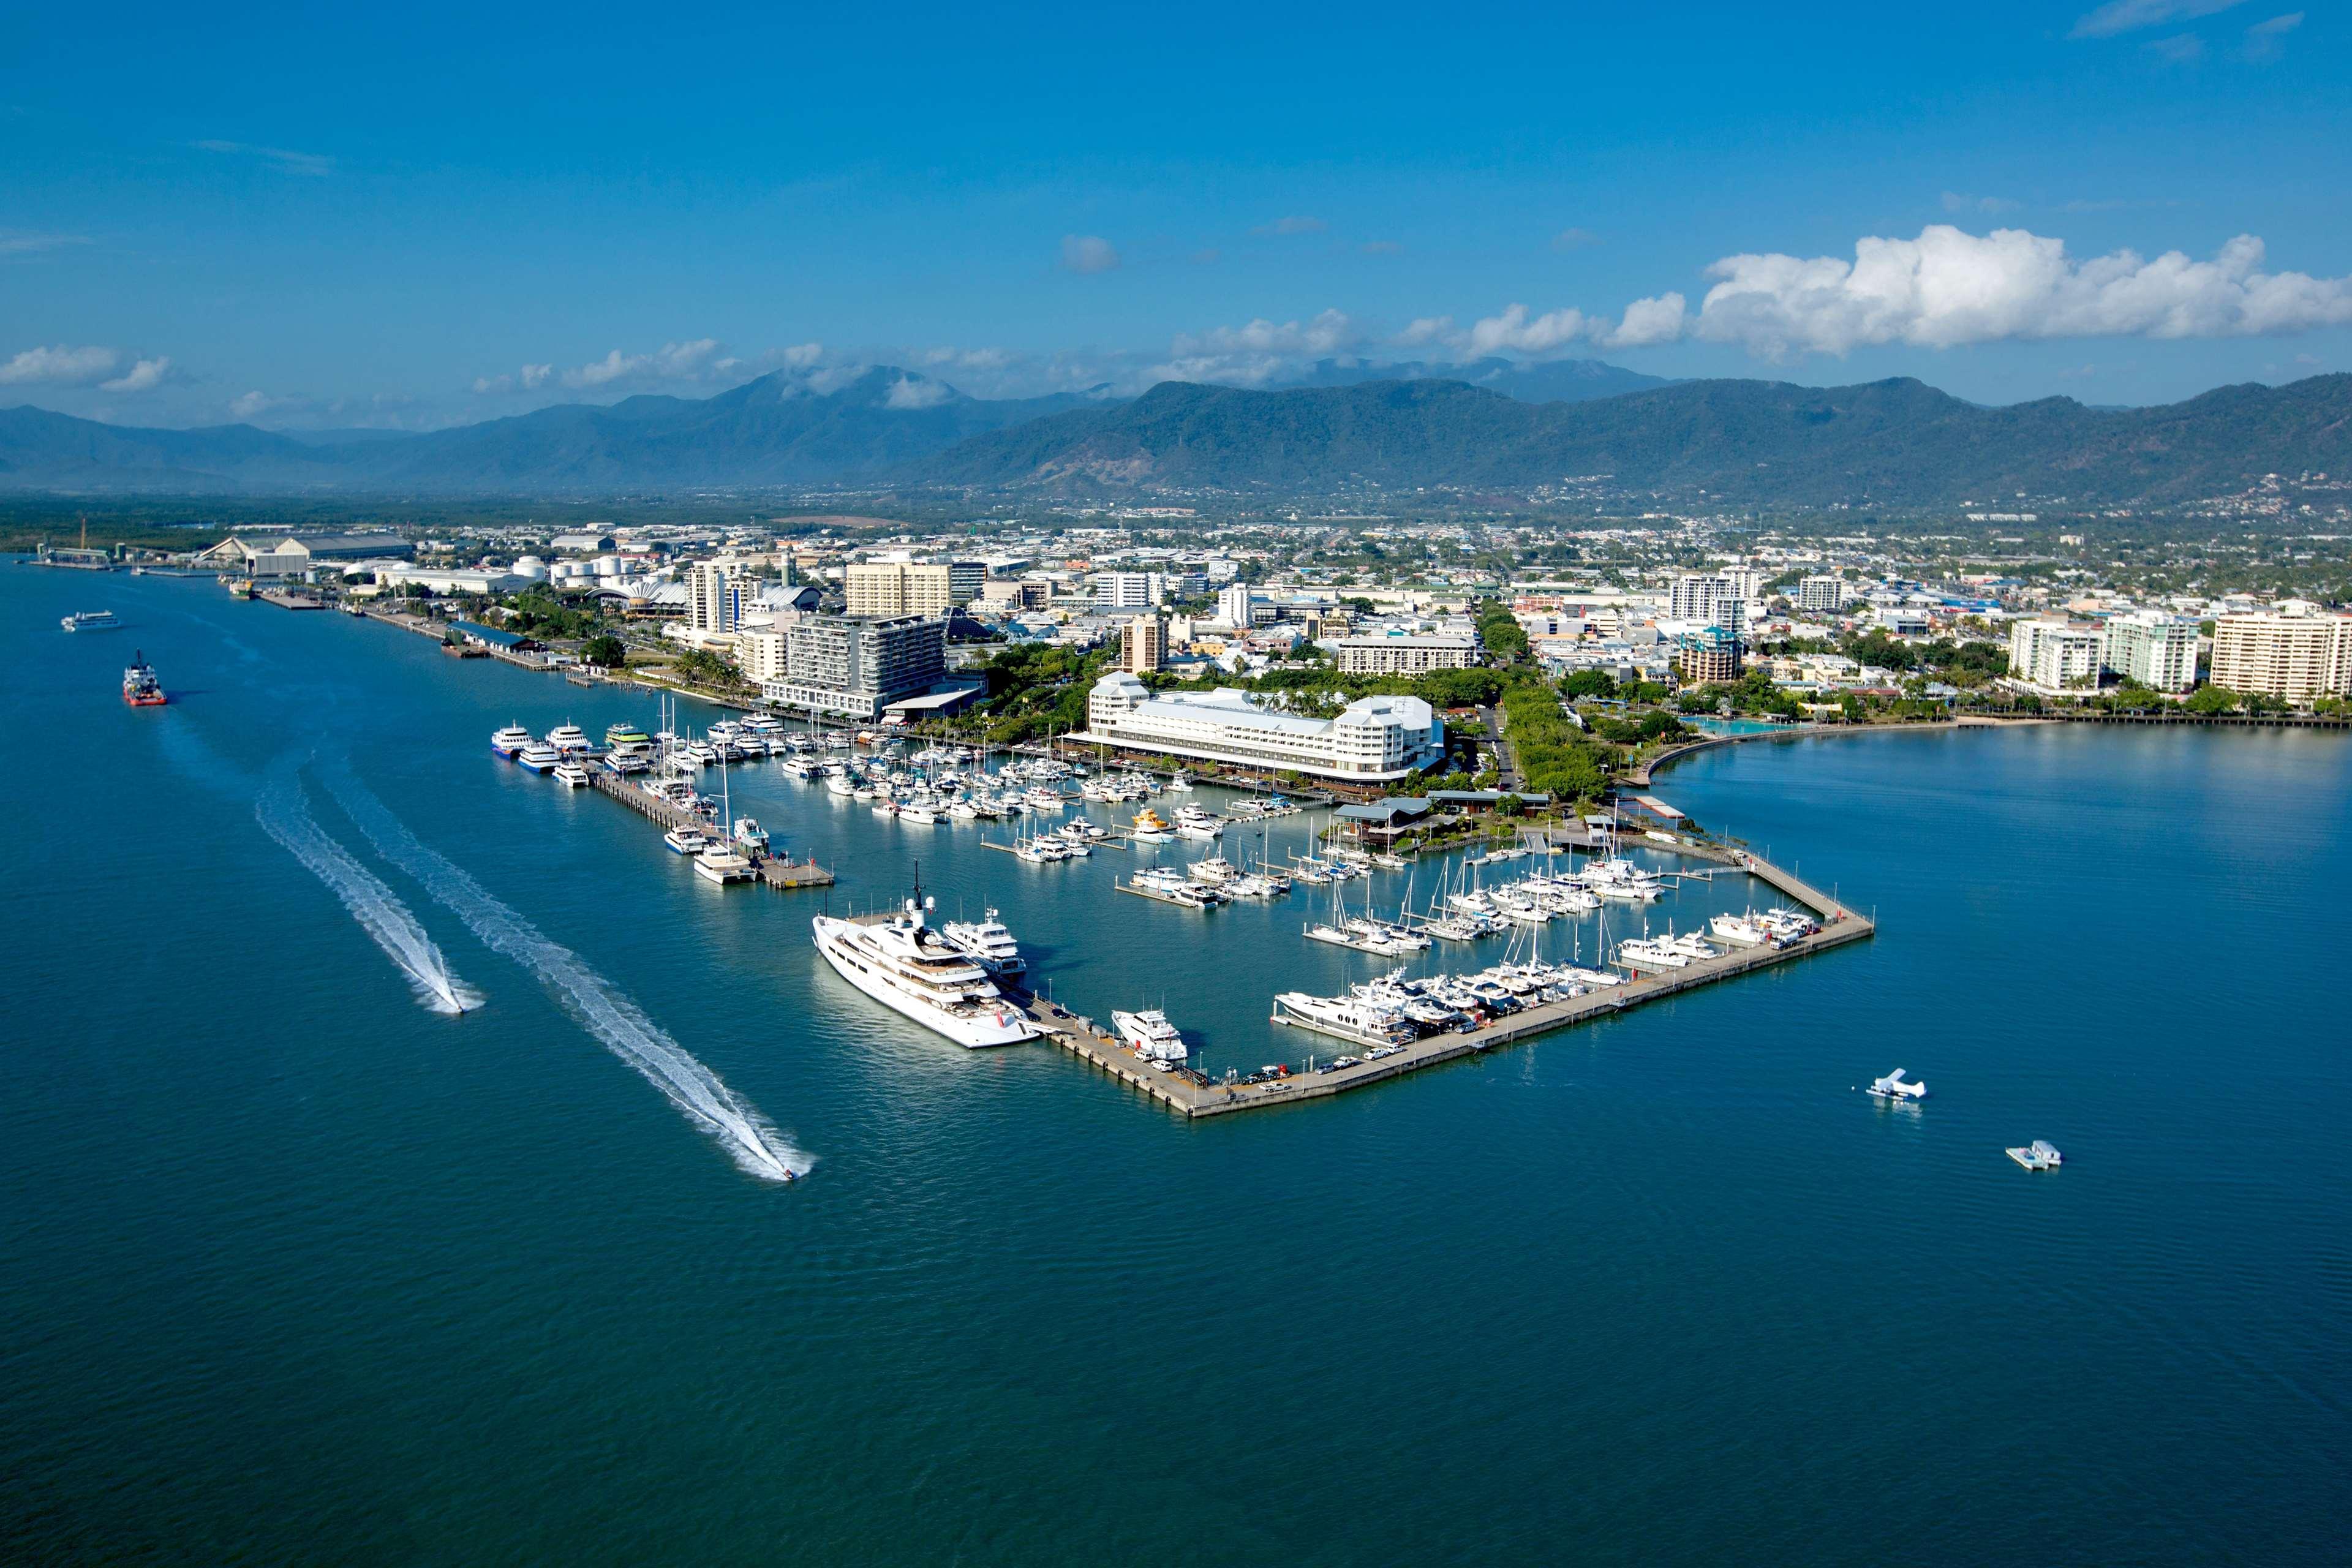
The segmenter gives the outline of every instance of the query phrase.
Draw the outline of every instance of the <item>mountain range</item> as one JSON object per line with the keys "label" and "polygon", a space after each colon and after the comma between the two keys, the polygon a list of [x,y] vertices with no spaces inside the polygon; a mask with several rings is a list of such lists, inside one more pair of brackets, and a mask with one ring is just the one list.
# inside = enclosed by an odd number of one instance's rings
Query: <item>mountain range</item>
{"label": "mountain range", "polygon": [[428,434],[347,431],[290,435],[236,426],[180,431],[115,426],[26,406],[0,411],[0,487],[18,490],[358,496],[656,493],[712,487],[940,486],[1092,495],[1179,488],[1305,494],[1377,487],[1525,490],[1603,476],[1615,489],[1738,505],[1939,506],[2022,495],[2086,504],[2173,502],[2241,489],[2267,473],[2352,472],[2352,375],[2323,375],[2279,387],[2239,384],[2161,408],[2094,409],[2063,397],[1988,409],[1906,378],[1829,389],[1751,380],[1663,381],[1591,361],[1528,367],[1500,360],[1449,368],[1326,361],[1302,375],[1306,384],[1267,391],[1166,382],[1130,400],[1096,391],[1027,399],[979,399],[917,373],[879,365],[842,377],[777,372],[705,399],[638,395],[610,405],[569,405]]}

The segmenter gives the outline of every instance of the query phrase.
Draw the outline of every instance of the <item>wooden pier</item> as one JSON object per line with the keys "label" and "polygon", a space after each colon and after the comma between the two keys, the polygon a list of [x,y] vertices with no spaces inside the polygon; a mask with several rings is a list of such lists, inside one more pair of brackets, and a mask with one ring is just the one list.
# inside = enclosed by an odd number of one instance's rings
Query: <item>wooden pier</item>
{"label": "wooden pier", "polygon": [[[658,797],[597,766],[589,768],[589,781],[593,789],[641,813],[669,830],[687,828],[708,832],[713,827],[705,818]],[[834,874],[813,860],[795,862],[781,856],[753,856],[758,879],[770,888],[782,890],[832,887],[837,881]]]}
{"label": "wooden pier", "polygon": [[1821,918],[1823,928],[1784,947],[1740,948],[1664,973],[1636,975],[1619,986],[1594,988],[1569,1000],[1533,1006],[1471,1030],[1435,1034],[1407,1044],[1398,1053],[1340,1069],[1325,1068],[1255,1083],[1202,1081],[1198,1076],[1146,1063],[1091,1021],[1029,994],[1010,994],[1047,1038],[1190,1120],[1322,1099],[1535,1037],[1710,984],[1832,950],[1874,935],[1875,923],[1793,875],[1744,850],[1728,850],[1686,841],[1675,847],[1745,869]]}

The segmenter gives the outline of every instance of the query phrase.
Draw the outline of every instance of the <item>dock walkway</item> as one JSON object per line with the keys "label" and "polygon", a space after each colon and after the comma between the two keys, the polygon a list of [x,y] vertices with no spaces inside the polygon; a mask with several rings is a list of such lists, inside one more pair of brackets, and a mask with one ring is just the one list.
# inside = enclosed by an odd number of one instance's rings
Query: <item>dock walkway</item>
{"label": "dock walkway", "polygon": [[[688,827],[707,831],[712,826],[699,816],[654,795],[598,766],[589,769],[591,788],[643,814],[668,830]],[[780,856],[757,855],[752,857],[758,876],[766,886],[781,890],[831,887],[837,881],[834,874],[813,860],[795,862]]]}
{"label": "dock walkway", "polygon": [[1011,997],[1053,1042],[1189,1119],[1318,1100],[1631,1009],[1647,1003],[1871,938],[1876,924],[1792,874],[1746,851],[1684,842],[1675,847],[1747,870],[1821,918],[1823,929],[1785,947],[1735,950],[1677,970],[1635,976],[1620,986],[1597,988],[1565,1001],[1535,1006],[1474,1029],[1430,1036],[1411,1043],[1396,1055],[1339,1070],[1325,1069],[1254,1084],[1203,1082],[1142,1061],[1092,1021],[1031,994],[1013,992]]}

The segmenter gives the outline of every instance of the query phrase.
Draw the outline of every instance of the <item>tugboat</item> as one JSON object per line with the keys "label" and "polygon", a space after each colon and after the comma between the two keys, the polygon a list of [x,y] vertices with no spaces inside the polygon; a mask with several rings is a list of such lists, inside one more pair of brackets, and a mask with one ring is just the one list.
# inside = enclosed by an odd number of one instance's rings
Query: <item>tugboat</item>
{"label": "tugboat", "polygon": [[134,653],[134,663],[123,672],[122,697],[127,705],[138,707],[164,705],[168,700],[152,670],[143,660],[143,649]]}

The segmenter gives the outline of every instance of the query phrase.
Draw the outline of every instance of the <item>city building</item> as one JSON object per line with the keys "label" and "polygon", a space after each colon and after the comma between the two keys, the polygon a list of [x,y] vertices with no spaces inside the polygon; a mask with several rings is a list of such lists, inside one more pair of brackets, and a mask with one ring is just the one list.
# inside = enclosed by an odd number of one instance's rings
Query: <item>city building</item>
{"label": "city building", "polygon": [[692,563],[687,569],[685,584],[688,626],[693,633],[731,635],[740,626],[743,595],[742,584],[731,563],[707,561]]}
{"label": "city building", "polygon": [[2197,622],[2155,613],[2145,613],[2109,620],[2105,629],[2104,663],[2110,672],[2157,691],[2187,692],[2196,686],[2200,630]]}
{"label": "city building", "polygon": [[402,559],[413,554],[413,545],[396,534],[385,533],[292,535],[277,533],[232,535],[193,557],[195,564],[236,570],[250,576],[299,577],[320,566],[376,559]]}
{"label": "city building", "polygon": [[1741,679],[1744,670],[1744,648],[1735,632],[1719,625],[1711,624],[1679,636],[1676,640],[1676,664],[1684,685],[1730,684]]}
{"label": "city building", "polygon": [[770,704],[866,720],[877,718],[887,706],[904,698],[930,690],[946,677],[946,621],[919,616],[868,618],[819,615],[803,617],[785,630],[785,673],[761,682],[761,695]]}
{"label": "city building", "polygon": [[736,661],[747,679],[757,684],[783,679],[789,669],[787,633],[773,629],[745,629],[737,634],[735,644]]}
{"label": "city building", "polygon": [[2016,621],[2011,626],[2011,671],[2038,688],[2060,691],[2076,686],[2095,687],[2103,660],[2101,634],[2097,628],[2043,619]]}
{"label": "city building", "polygon": [[1041,610],[1046,607],[1050,595],[1050,584],[1038,581],[992,579],[983,583],[980,595],[982,603],[993,606],[1001,606],[1013,611]]}
{"label": "city building", "polygon": [[887,561],[853,563],[845,568],[844,580],[846,614],[854,617],[887,618],[908,616],[943,616],[952,604],[952,568],[945,564]]}
{"label": "city building", "polygon": [[949,577],[949,600],[951,605],[965,605],[979,598],[987,577],[987,566],[984,562],[970,560],[953,560],[945,563]]}
{"label": "city building", "polygon": [[1102,575],[1097,593],[1097,610],[1146,609],[1154,605],[1159,597],[1159,577],[1155,573],[1114,572]]}
{"label": "city building", "polygon": [[1337,638],[1328,645],[1334,652],[1339,672],[1351,674],[1417,676],[1433,669],[1467,668],[1478,662],[1479,647],[1474,637],[1417,635],[1371,635]]}
{"label": "city building", "polygon": [[2308,702],[2321,696],[2352,694],[2352,616],[2325,613],[2305,601],[2284,601],[2272,613],[2226,615],[2217,618],[2210,678],[2212,684],[2233,691],[2262,694],[2294,702]]}
{"label": "city building", "polygon": [[1156,615],[1145,614],[1133,616],[1121,628],[1119,669],[1135,673],[1156,671],[1164,666],[1167,651],[1167,629],[1165,621]]}
{"label": "city building", "polygon": [[1351,703],[1333,719],[1312,719],[1260,708],[1246,692],[1228,688],[1203,694],[1152,694],[1135,675],[1122,671],[1105,675],[1088,694],[1087,730],[1070,738],[1132,752],[1212,761],[1274,773],[1293,772],[1324,780],[1366,784],[1392,781],[1444,756],[1444,727],[1427,702],[1408,696],[1373,696]]}
{"label": "city building", "polygon": [[1799,610],[1814,613],[1834,613],[1843,606],[1845,592],[1843,582],[1834,574],[1805,575],[1798,584],[1791,600]]}
{"label": "city building", "polygon": [[1251,626],[1258,605],[1250,584],[1235,581],[1219,591],[1216,603],[1216,618],[1220,623],[1244,630]]}
{"label": "city building", "polygon": [[1744,597],[1729,579],[1720,574],[1678,576],[1670,589],[1668,618],[1725,628],[1737,634],[1744,624]]}

